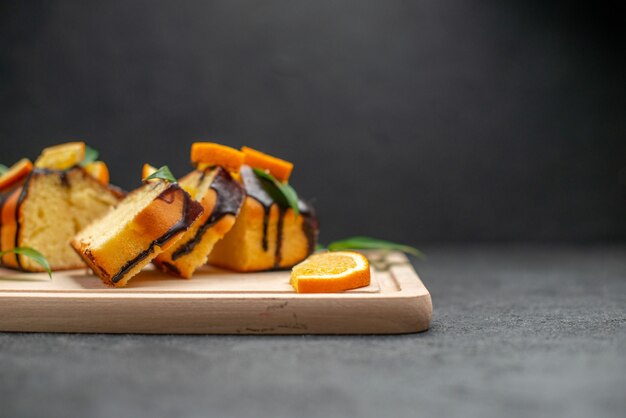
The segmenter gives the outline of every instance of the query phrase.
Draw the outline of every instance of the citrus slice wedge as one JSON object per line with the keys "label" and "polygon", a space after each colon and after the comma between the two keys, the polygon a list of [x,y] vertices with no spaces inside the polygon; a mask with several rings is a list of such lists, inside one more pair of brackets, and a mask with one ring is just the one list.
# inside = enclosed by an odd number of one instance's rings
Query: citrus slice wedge
{"label": "citrus slice wedge", "polygon": [[291,283],[297,293],[322,293],[337,292],[366,286],[370,285],[370,267],[367,258],[361,253],[346,251],[338,251],[313,254],[304,261],[292,268],[291,277]]}
{"label": "citrus slice wedge", "polygon": [[65,170],[81,163],[85,156],[85,150],[86,146],[84,142],[70,142],[45,148],[35,162],[35,167],[60,170]]}
{"label": "citrus slice wedge", "polygon": [[108,185],[110,177],[109,171],[107,165],[102,161],[94,161],[84,166],[85,171],[97,180],[104,185]]}
{"label": "citrus slice wedge", "polygon": [[244,161],[245,164],[251,166],[251,167],[269,171],[276,179],[282,182],[287,182],[293,169],[293,164],[289,162],[245,146],[242,146],[241,150],[245,156]]}
{"label": "citrus slice wedge", "polygon": [[147,163],[145,163],[142,168],[142,173],[141,177],[143,181],[145,179],[152,174],[157,171],[157,168]]}
{"label": "citrus slice wedge", "polygon": [[0,190],[8,187],[14,184],[19,181],[26,176],[31,172],[33,168],[33,164],[29,159],[23,158],[10,167],[4,174],[0,176]]}
{"label": "citrus slice wedge", "polygon": [[194,166],[201,170],[213,166],[221,166],[233,173],[238,173],[244,161],[244,154],[240,151],[224,145],[208,142],[197,142],[192,144],[191,151],[191,161]]}

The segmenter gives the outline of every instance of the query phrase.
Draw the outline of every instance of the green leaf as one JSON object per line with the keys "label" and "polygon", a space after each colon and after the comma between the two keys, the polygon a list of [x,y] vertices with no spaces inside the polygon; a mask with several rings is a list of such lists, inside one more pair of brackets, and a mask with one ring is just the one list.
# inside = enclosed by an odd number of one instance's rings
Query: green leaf
{"label": "green leaf", "polygon": [[0,251],[0,258],[6,254],[13,253],[23,255],[31,259],[40,265],[45,269],[48,274],[50,278],[52,278],[50,265],[44,255],[32,248],[28,247],[18,247],[8,250]]}
{"label": "green leaf", "polygon": [[99,156],[99,151],[87,145],[86,144],[85,151],[85,155],[83,161],[79,165],[84,166],[97,160]]}
{"label": "green leaf", "polygon": [[280,182],[273,176],[267,172],[257,168],[253,168],[254,173],[260,178],[272,184],[278,191],[280,195],[285,202],[293,211],[296,216],[299,216],[298,197],[296,191],[287,183]]}
{"label": "green leaf", "polygon": [[0,175],[2,175],[6,173],[9,169],[8,167],[2,164],[0,164]]}
{"label": "green leaf", "polygon": [[328,245],[329,251],[337,251],[349,249],[366,249],[389,250],[401,251],[402,252],[413,255],[421,259],[426,259],[425,255],[417,249],[411,246],[406,245],[364,236],[357,236],[333,242]]}
{"label": "green leaf", "polygon": [[164,165],[143,180],[144,181],[152,180],[153,179],[160,179],[165,180],[171,183],[176,183],[177,181],[175,177],[167,165]]}
{"label": "green leaf", "polygon": [[320,251],[327,250],[327,248],[323,245],[318,243],[315,247],[315,251]]}

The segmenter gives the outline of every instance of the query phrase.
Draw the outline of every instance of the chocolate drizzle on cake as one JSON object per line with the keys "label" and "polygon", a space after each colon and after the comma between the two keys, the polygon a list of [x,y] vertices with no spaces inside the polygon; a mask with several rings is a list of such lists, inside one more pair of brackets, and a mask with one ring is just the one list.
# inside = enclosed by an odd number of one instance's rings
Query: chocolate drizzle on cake
{"label": "chocolate drizzle on cake", "polygon": [[[237,216],[243,202],[245,194],[240,184],[233,180],[228,171],[221,167],[216,167],[217,172],[211,183],[210,188],[216,192],[216,202],[211,214],[203,225],[200,226],[193,238],[192,238],[177,249],[172,255],[172,260],[176,260],[181,257],[193,251],[208,229],[227,215]],[[203,172],[200,182],[204,177],[206,172]]]}
{"label": "chocolate drizzle on cake", "polygon": [[[57,177],[62,187],[68,188],[71,187],[70,180],[70,173],[77,170],[81,170],[84,176],[91,176],[81,167],[76,165],[66,170],[61,170],[37,167],[18,181],[0,191],[0,217],[7,202],[18,192],[17,199],[15,203],[15,210],[13,215],[11,216],[15,225],[15,231],[12,244],[10,243],[7,249],[23,246],[20,236],[23,220],[19,218],[22,211],[22,205],[27,198],[32,180],[40,176],[45,176],[53,175]],[[111,185],[105,186],[116,195],[121,198],[126,194],[122,189]],[[6,266],[12,268],[23,269],[19,254],[11,254],[15,259],[15,266]],[[0,218],[0,252],[2,249],[2,228],[5,227]],[[2,258],[0,258],[0,265],[3,264]]]}
{"label": "chocolate drizzle on cake", "polygon": [[[13,217],[16,227],[15,235],[13,245],[13,247],[8,247],[7,249],[18,247],[18,241],[20,224],[19,219],[19,209],[23,200],[24,200],[32,172],[18,182],[8,187],[4,190],[0,191],[0,251],[3,250],[2,245],[2,229],[3,227],[1,217],[4,206],[9,199],[17,193],[19,193],[17,200]],[[18,268],[21,268],[21,262],[18,254],[13,254]],[[2,257],[0,257],[0,265],[3,265]]]}
{"label": "chocolate drizzle on cake", "polygon": [[[73,169],[77,166],[75,166],[67,170],[56,170],[44,168],[35,168],[29,173],[24,182],[15,207],[15,220],[16,228],[14,240],[14,248],[20,247],[20,235],[21,223],[19,217],[21,211],[21,207],[28,194],[29,184],[32,178],[40,175],[49,174],[58,174],[60,182],[63,187],[69,188],[70,186],[68,175],[68,171]],[[15,254],[16,261],[18,270],[23,268],[19,254]]]}
{"label": "chocolate drizzle on cake", "polygon": [[140,253],[134,258],[128,261],[111,279],[112,283],[117,283],[134,267],[154,251],[155,246],[161,247],[175,235],[188,229],[202,212],[202,206],[197,202],[193,201],[187,193],[182,190],[178,184],[172,184],[156,198],[170,204],[174,203],[177,193],[183,193],[183,205],[180,219],[160,237],[150,243],[148,248]]}
{"label": "chocolate drizzle on cake", "polygon": [[[241,167],[241,176],[247,195],[261,204],[264,209],[262,246],[264,251],[268,251],[268,229],[271,210],[272,205],[276,204],[279,210],[279,214],[277,223],[276,244],[274,259],[274,268],[279,268],[281,261],[281,252],[283,240],[283,233],[284,219],[287,209],[278,205],[269,193],[265,189],[261,180],[255,175],[253,170],[247,166]],[[308,254],[313,253],[317,235],[317,219],[311,207],[301,200],[298,203],[300,215],[303,217],[302,224],[302,229],[307,239],[308,245]]]}
{"label": "chocolate drizzle on cake", "polygon": [[60,178],[62,186],[69,189],[70,185],[68,177],[68,172],[66,171],[62,171],[60,174]]}
{"label": "chocolate drizzle on cake", "polygon": [[274,199],[269,195],[252,169],[247,166],[241,166],[241,176],[247,195],[261,204],[264,209],[262,246],[264,251],[268,251],[268,239],[267,235],[271,207],[274,203]]}
{"label": "chocolate drizzle on cake", "polygon": [[280,266],[281,258],[281,252],[283,237],[283,233],[284,217],[286,210],[279,206],[279,214],[277,224],[276,245],[274,259],[274,268],[278,268]]}
{"label": "chocolate drizzle on cake", "polygon": [[[29,178],[27,176],[19,182],[8,187],[3,190],[0,190],[0,251],[4,250],[2,249],[2,231],[3,225],[1,219],[2,212],[5,204],[15,193],[21,193],[21,188],[25,185],[25,179]],[[2,257],[0,257],[0,266],[2,263]]]}
{"label": "chocolate drizzle on cake", "polygon": [[[28,193],[28,185],[35,171],[32,171],[28,176],[25,181],[20,192],[15,208],[15,220],[16,228],[14,240],[14,248],[20,247],[19,241],[20,235],[21,223],[19,217],[22,205]],[[22,269],[22,265],[21,260],[18,254],[15,254],[17,266],[20,269]]]}
{"label": "chocolate drizzle on cake", "polygon": [[303,215],[302,230],[307,239],[308,248],[307,255],[312,254],[315,250],[319,228],[318,220],[312,207],[308,204],[302,201],[299,201],[299,212]]}

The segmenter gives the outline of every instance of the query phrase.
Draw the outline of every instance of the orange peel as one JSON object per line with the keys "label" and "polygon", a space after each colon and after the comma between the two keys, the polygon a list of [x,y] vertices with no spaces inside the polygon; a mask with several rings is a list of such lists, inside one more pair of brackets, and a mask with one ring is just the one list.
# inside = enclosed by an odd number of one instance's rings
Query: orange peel
{"label": "orange peel", "polygon": [[18,182],[29,174],[33,170],[33,165],[31,161],[27,158],[23,158],[11,166],[4,174],[0,176],[0,190],[4,189]]}
{"label": "orange peel", "polygon": [[65,170],[81,163],[84,159],[86,146],[84,142],[69,142],[45,148],[35,162],[34,167],[61,170]]}
{"label": "orange peel", "polygon": [[108,168],[106,164],[102,161],[94,161],[84,166],[85,171],[97,180],[104,185],[109,185],[110,176]]}
{"label": "orange peel", "polygon": [[224,145],[208,142],[194,142],[191,148],[191,162],[199,169],[204,169],[213,166],[221,166],[233,173],[238,173],[242,164],[244,163],[244,154],[240,151]]}
{"label": "orange peel", "polygon": [[361,253],[349,251],[338,251],[314,254],[292,268],[291,277],[291,283],[297,293],[328,293],[348,290],[370,285],[371,276],[369,263],[366,257]]}
{"label": "orange peel", "polygon": [[157,168],[147,163],[145,163],[142,168],[142,173],[141,177],[143,181],[144,180],[149,176],[158,170],[157,169]]}
{"label": "orange peel", "polygon": [[293,169],[293,163],[264,153],[254,149],[244,146],[240,149],[245,156],[244,163],[252,167],[269,171],[270,174],[278,180],[282,182],[287,182]]}

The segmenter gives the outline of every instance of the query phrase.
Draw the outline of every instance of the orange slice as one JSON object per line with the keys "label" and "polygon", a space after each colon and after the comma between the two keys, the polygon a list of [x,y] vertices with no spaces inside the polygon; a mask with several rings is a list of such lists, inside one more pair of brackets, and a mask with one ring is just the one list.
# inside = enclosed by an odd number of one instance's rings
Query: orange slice
{"label": "orange slice", "polygon": [[245,156],[244,163],[252,167],[267,170],[278,180],[282,182],[287,182],[293,169],[293,163],[280,159],[245,146],[244,145],[241,149]]}
{"label": "orange slice", "polygon": [[32,162],[28,159],[25,158],[20,160],[10,167],[8,171],[3,174],[0,178],[0,190],[8,187],[14,184],[19,181],[26,176],[32,171],[33,167]]}
{"label": "orange slice", "polygon": [[82,162],[85,156],[85,142],[69,142],[67,143],[45,148],[35,162],[35,167],[40,168],[44,168],[60,170],[66,170]]}
{"label": "orange slice", "polygon": [[226,146],[214,143],[206,142],[197,142],[192,144],[191,151],[191,162],[199,169],[204,169],[213,166],[221,166],[233,173],[238,173],[244,160],[244,154],[236,149]]}
{"label": "orange slice", "polygon": [[110,177],[108,168],[106,164],[102,161],[94,161],[84,166],[84,168],[87,172],[89,174],[96,179],[103,185],[108,185]]}
{"label": "orange slice", "polygon": [[301,263],[292,268],[291,277],[291,283],[297,293],[318,293],[337,292],[370,285],[370,270],[369,263],[366,257],[359,253],[346,251],[315,253]]}
{"label": "orange slice", "polygon": [[157,168],[147,163],[145,163],[142,168],[142,180],[146,179],[146,178],[152,174],[157,171]]}

